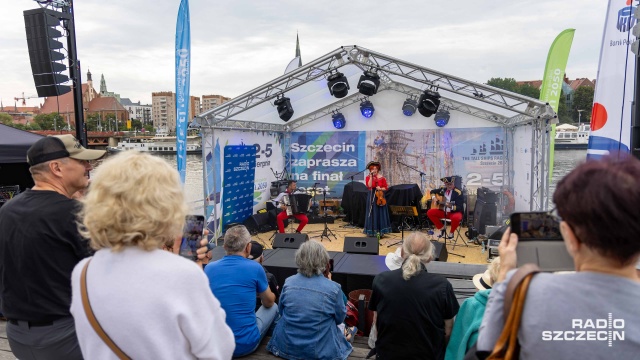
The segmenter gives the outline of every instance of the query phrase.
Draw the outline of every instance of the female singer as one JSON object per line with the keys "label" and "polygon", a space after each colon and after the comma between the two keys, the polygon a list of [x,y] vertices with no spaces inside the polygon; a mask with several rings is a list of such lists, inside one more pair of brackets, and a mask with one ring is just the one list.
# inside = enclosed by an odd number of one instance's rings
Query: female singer
{"label": "female singer", "polygon": [[[382,205],[378,205],[379,201],[378,197],[380,196],[384,197],[384,193],[389,188],[386,179],[379,173],[381,166],[379,162],[375,161],[371,161],[366,167],[370,171],[370,175],[366,176],[366,185],[370,192],[367,198],[366,218],[364,232],[368,236],[377,236],[378,238],[382,237],[385,233],[390,233],[391,229],[389,213],[386,204]],[[381,191],[377,196],[375,192],[379,190]]]}

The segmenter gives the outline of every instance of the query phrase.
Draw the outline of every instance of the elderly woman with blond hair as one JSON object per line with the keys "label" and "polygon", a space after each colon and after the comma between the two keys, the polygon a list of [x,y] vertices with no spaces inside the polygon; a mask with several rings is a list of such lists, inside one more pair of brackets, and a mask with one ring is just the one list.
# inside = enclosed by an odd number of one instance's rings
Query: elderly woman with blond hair
{"label": "elderly woman with blond hair", "polygon": [[403,262],[401,268],[381,273],[374,278],[369,309],[375,312],[377,335],[375,346],[378,359],[444,359],[446,346],[453,326],[453,319],[458,312],[459,306],[451,284],[444,276],[428,273],[426,266],[434,257],[434,246],[424,233],[414,232],[404,239],[401,255]]}
{"label": "elderly woman with blond hair", "polygon": [[[72,273],[72,302],[71,307],[83,356],[88,359],[116,358],[117,349],[133,359],[230,359],[235,346],[233,334],[225,322],[225,313],[209,288],[207,279],[202,270],[193,262],[161,249],[181,236],[187,208],[177,172],[163,159],[131,150],[108,159],[96,170],[89,190],[83,200],[79,226],[82,234],[89,239],[95,255],[80,262]],[[102,329],[107,336],[98,335],[98,329]],[[106,338],[116,345],[107,346]],[[95,318],[94,322],[88,321],[92,313]]]}
{"label": "elderly woman with blond hair", "polygon": [[[286,279],[280,297],[279,310],[281,317],[274,329],[272,337],[266,349],[275,355],[287,359],[346,359],[352,351],[352,346],[338,326],[343,323],[346,316],[346,302],[340,286],[330,279],[329,255],[322,245],[316,241],[310,240],[303,243],[295,254],[295,259],[299,273]],[[353,328],[350,337],[355,336]]]}

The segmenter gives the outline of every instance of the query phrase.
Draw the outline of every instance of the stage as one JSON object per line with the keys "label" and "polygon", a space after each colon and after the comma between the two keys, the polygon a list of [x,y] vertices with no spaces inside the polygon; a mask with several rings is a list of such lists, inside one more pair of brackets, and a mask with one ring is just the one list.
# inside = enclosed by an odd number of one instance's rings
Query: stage
{"label": "stage", "polygon": [[[328,241],[326,236],[320,241],[324,228],[324,223],[314,224],[307,224],[303,230],[303,233],[308,234],[309,238],[321,242],[328,251],[343,252],[345,237],[366,237],[362,232],[363,228],[350,228],[349,222],[344,222],[342,218],[336,218],[333,224],[327,224],[328,228],[335,234],[335,239],[332,235]],[[487,251],[482,252],[482,246],[476,245],[468,240],[464,234],[468,228],[462,226],[461,231],[461,237],[458,241],[454,250],[451,241],[447,241],[446,247],[448,254],[447,262],[453,263],[474,264],[480,264],[484,265],[488,264],[487,259]],[[399,245],[392,245],[399,242],[402,238],[402,234],[399,232],[387,234],[379,240],[379,255],[385,255],[390,252],[394,252]],[[265,249],[271,249],[273,237],[270,241],[270,237],[274,234],[273,230],[252,236],[253,239],[265,245]],[[297,224],[293,223],[287,227],[286,231],[289,232],[295,231]],[[430,239],[444,244],[444,239],[429,235]],[[404,237],[409,235],[411,231],[404,230]],[[465,246],[463,239],[469,244]],[[421,232],[427,233],[426,229]]]}

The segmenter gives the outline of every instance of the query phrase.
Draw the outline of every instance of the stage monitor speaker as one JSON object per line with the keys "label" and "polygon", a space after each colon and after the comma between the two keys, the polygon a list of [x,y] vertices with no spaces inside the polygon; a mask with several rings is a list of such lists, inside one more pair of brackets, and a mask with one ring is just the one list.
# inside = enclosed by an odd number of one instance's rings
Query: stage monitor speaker
{"label": "stage monitor speaker", "polygon": [[435,241],[431,240],[433,241],[431,241],[435,248],[435,257],[434,261],[437,261],[446,262],[448,258],[448,252],[446,247],[445,244]]}
{"label": "stage monitor speaker", "polygon": [[278,233],[275,237],[273,243],[273,249],[281,248],[298,249],[302,243],[309,240],[308,234],[288,233]]}
{"label": "stage monitor speaker", "polygon": [[343,252],[349,253],[364,254],[378,255],[379,251],[379,240],[375,237],[345,237],[344,240]]}
{"label": "stage monitor speaker", "polygon": [[489,189],[484,187],[480,187],[477,191],[477,199],[485,201],[487,203],[494,203],[498,202],[498,192]]}
{"label": "stage monitor speaker", "polygon": [[486,234],[486,225],[497,225],[497,203],[488,203],[483,200],[478,199],[475,204],[473,220],[473,227],[477,229],[480,234]]}

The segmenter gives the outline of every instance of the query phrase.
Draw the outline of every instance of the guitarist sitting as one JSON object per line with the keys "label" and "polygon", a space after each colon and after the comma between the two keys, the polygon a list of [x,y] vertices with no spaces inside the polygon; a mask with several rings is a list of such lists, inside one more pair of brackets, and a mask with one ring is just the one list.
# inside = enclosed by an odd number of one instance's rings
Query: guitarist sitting
{"label": "guitarist sitting", "polygon": [[438,237],[443,237],[445,234],[444,224],[439,220],[445,218],[451,220],[451,229],[448,238],[452,240],[455,231],[458,227],[463,217],[463,198],[462,191],[456,188],[455,186],[453,177],[446,177],[441,179],[445,184],[445,186],[431,191],[432,199],[431,209],[427,210],[427,216],[441,232]]}

